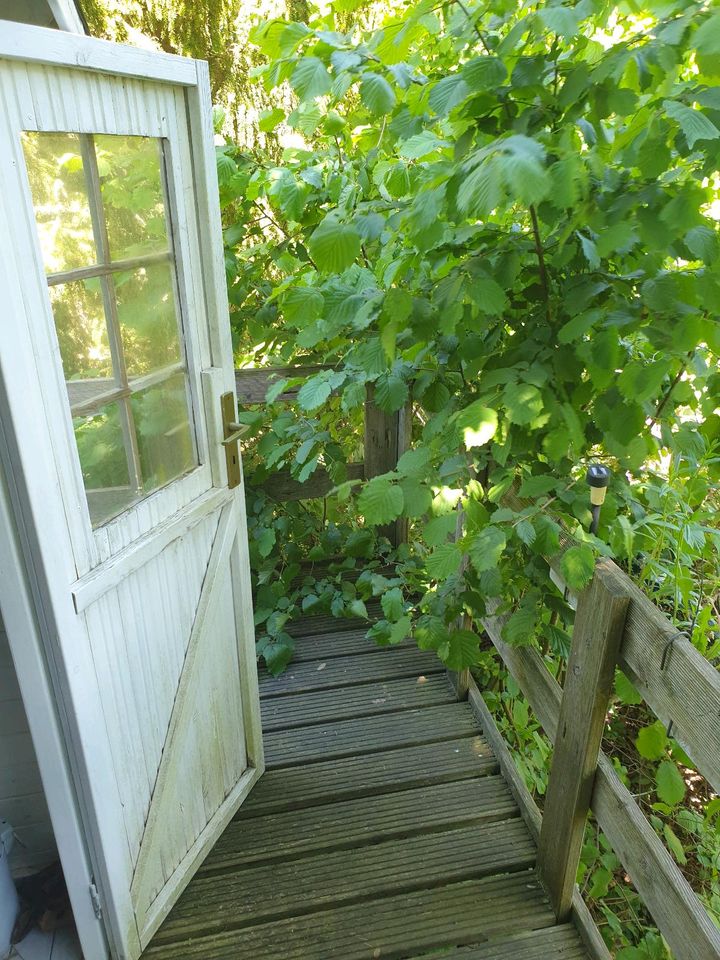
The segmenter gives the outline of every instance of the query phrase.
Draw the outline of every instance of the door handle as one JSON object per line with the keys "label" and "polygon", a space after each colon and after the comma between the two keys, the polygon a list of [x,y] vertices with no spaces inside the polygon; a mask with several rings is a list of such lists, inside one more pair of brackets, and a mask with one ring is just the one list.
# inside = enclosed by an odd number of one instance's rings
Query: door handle
{"label": "door handle", "polygon": [[238,423],[236,419],[236,404],[234,392],[230,391],[222,394],[220,398],[221,406],[221,414],[223,429],[223,437],[221,443],[225,450],[228,481],[228,489],[233,489],[241,484],[241,466],[239,446],[239,440],[249,429],[248,425]]}

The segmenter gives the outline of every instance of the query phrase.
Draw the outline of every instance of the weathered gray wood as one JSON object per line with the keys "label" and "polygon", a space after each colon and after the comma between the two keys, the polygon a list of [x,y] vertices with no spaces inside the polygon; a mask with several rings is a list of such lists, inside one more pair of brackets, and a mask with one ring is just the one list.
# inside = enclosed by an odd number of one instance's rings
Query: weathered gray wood
{"label": "weathered gray wood", "polygon": [[495,773],[498,769],[497,762],[483,737],[477,736],[385,752],[268,772],[263,777],[240,811],[239,821],[273,813],[304,808],[336,801],[366,797]]}
{"label": "weathered gray wood", "polygon": [[297,641],[293,656],[294,663],[316,660],[323,660],[335,657],[377,653],[382,649],[387,649],[387,653],[410,648],[416,649],[415,640],[409,637],[399,644],[383,648],[367,637],[368,624],[364,623],[360,630],[339,630],[310,637],[304,637]]}
{"label": "weathered gray wood", "polygon": [[519,809],[503,779],[496,774],[376,796],[331,803],[293,811],[256,817],[250,826],[241,820],[231,823],[201,868],[199,874],[217,874],[254,862],[283,862],[290,858],[323,851],[346,850],[361,845],[478,823],[487,823],[514,818]]}
{"label": "weathered gray wood", "polygon": [[[314,365],[257,368],[251,369],[236,369],[235,376],[237,397],[240,404],[265,403],[268,389],[281,380],[300,378],[308,378],[325,370],[335,369],[331,364],[316,364]],[[296,385],[285,390],[278,396],[277,400],[292,400],[296,397],[301,385]]]}
{"label": "weathered gray wood", "polygon": [[213,936],[150,946],[145,956],[149,960],[221,960],[241,956],[261,960],[367,960],[397,957],[494,939],[505,939],[530,930],[540,930],[554,925],[554,916],[539,884],[531,872],[449,884],[441,887],[375,899],[369,903],[354,904],[222,933]]}
{"label": "weathered gray wood", "polygon": [[[370,479],[395,469],[399,458],[410,446],[411,436],[412,413],[410,404],[395,413],[386,413],[373,403],[374,388],[368,384],[368,393],[365,405],[364,456],[365,479]],[[402,518],[393,523],[378,528],[378,532],[389,539],[394,546],[406,541],[408,527],[406,519]]]}
{"label": "weathered gray wood", "polygon": [[262,724],[265,732],[290,728],[296,729],[332,720],[337,721],[453,702],[454,694],[445,677],[441,674],[374,682],[361,685],[281,697],[268,698],[262,702]]}
{"label": "weathered gray wood", "polygon": [[445,740],[477,736],[478,728],[468,704],[451,703],[438,706],[383,715],[340,721],[268,733],[265,738],[265,756],[268,770],[316,761],[363,754]]}
{"label": "weathered gray wood", "polygon": [[331,688],[342,685],[350,685],[391,678],[425,676],[442,672],[444,668],[434,652],[425,652],[409,649],[390,652],[384,648],[375,653],[344,657],[330,658],[324,661],[314,661],[295,664],[291,663],[286,672],[275,678],[263,673],[260,684],[260,696],[264,697]]}
{"label": "weathered gray wood", "polygon": [[[497,726],[474,680],[470,678],[469,702],[498,761],[503,776],[518,806],[522,817],[534,841],[538,843],[541,836],[543,817],[516,765],[505,740]],[[611,960],[610,954],[594,921],[582,898],[576,885],[574,885],[571,906],[572,919],[580,935],[591,960]]]}
{"label": "weathered gray wood", "polygon": [[[720,789],[720,674],[639,587],[617,566],[609,562],[621,579],[630,600],[619,664],[655,714],[666,726],[673,723],[673,736],[694,761],[698,769],[716,791]],[[553,580],[561,590],[568,589],[569,602],[573,603],[575,594],[565,585],[560,567],[561,554],[548,559]],[[503,499],[516,510],[527,504],[512,493]],[[573,541],[566,537],[560,539],[563,548],[567,548]]]}
{"label": "weathered gray wood", "polygon": [[[643,815],[633,797],[619,779],[607,757],[601,752],[590,806],[599,823],[626,869],[651,915],[678,960],[712,960],[720,956],[720,932],[659,838]],[[483,621],[488,633],[510,671],[520,686],[549,738],[554,742],[556,736],[562,692],[558,683],[549,673],[540,654],[532,648],[510,647],[501,640],[502,617],[488,617]]]}
{"label": "weathered gray wood", "polygon": [[468,960],[586,960],[587,955],[576,930],[570,924],[537,930],[528,931],[515,935],[479,945],[464,947],[413,957],[412,960]]}
{"label": "weathered gray wood", "polygon": [[[279,502],[285,502],[326,497],[337,484],[323,468],[318,468],[306,481],[301,483],[292,476],[288,470],[275,472],[262,481],[262,489],[269,496]],[[363,478],[365,474],[365,469],[363,464],[352,463],[347,465],[347,480],[358,480]]]}
{"label": "weathered gray wood", "polygon": [[440,833],[424,834],[331,852],[327,851],[286,860],[280,869],[275,862],[250,865],[223,875],[221,883],[216,876],[194,878],[156,937],[156,942],[161,943],[192,936],[197,937],[288,917],[296,918],[341,904],[358,903],[461,880],[525,870],[535,863],[535,849],[520,819],[490,824],[477,824]]}
{"label": "weathered gray wood", "polygon": [[544,809],[538,864],[559,921],[565,921],[570,915],[583,839],[617,658],[622,638],[629,600],[622,581],[608,561],[599,560],[591,585],[581,594],[578,605],[568,666]]}

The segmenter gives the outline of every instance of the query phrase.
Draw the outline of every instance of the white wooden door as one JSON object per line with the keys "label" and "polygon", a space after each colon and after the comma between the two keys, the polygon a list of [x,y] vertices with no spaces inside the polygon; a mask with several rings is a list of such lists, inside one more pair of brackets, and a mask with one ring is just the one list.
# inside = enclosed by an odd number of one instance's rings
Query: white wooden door
{"label": "white wooden door", "polygon": [[219,397],[234,384],[212,138],[211,108],[206,64],[0,21],[0,428],[9,438],[12,471],[48,656],[57,690],[95,875],[86,879],[97,891],[113,952],[119,958],[136,958],[263,769],[242,485],[228,489]]}

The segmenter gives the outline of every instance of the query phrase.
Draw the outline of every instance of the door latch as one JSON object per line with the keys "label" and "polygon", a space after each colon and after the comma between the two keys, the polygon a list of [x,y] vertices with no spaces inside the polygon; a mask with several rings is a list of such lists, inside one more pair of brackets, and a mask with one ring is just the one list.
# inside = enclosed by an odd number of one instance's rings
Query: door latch
{"label": "door latch", "polygon": [[221,442],[225,450],[228,481],[228,486],[231,490],[240,485],[241,481],[241,466],[239,446],[239,440],[249,429],[248,425],[237,423],[236,402],[233,392],[227,392],[221,395],[221,413],[223,429],[223,438]]}

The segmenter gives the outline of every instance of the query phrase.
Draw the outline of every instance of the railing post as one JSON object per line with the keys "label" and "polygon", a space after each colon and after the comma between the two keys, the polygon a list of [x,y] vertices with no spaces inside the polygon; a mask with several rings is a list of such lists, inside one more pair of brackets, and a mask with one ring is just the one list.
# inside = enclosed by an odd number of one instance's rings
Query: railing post
{"label": "railing post", "polygon": [[[373,386],[368,385],[365,409],[364,454],[365,478],[370,479],[395,469],[399,458],[411,445],[412,408],[409,403],[396,413],[387,413],[378,408],[373,401]],[[395,547],[408,540],[408,523],[406,518],[400,518],[392,524],[378,528],[380,534],[387,537]]]}
{"label": "railing post", "polygon": [[581,594],[576,613],[573,639],[561,705],[543,817],[538,856],[538,866],[558,919],[564,922],[570,915],[584,832],[602,740],[606,714],[629,603],[629,597],[620,577],[608,562],[599,560],[591,585]]}

